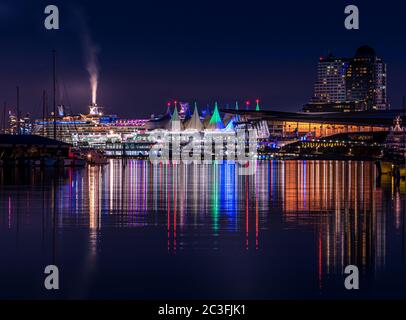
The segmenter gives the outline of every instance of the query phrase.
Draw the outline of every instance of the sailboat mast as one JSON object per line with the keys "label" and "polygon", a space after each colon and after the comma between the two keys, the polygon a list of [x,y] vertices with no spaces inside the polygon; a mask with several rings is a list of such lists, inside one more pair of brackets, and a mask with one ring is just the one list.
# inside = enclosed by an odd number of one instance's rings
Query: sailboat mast
{"label": "sailboat mast", "polygon": [[46,92],[47,91],[43,90],[43,108],[42,112],[43,118],[43,136],[45,136],[46,122],[46,115],[45,111],[46,107]]}
{"label": "sailboat mast", "polygon": [[19,98],[19,86],[17,86],[16,89],[17,98],[16,115],[16,134],[19,135],[20,133],[20,115]]}
{"label": "sailboat mast", "polygon": [[56,139],[56,51],[54,48],[53,53],[53,138]]}
{"label": "sailboat mast", "polygon": [[3,133],[6,134],[6,102],[4,102],[3,109]]}

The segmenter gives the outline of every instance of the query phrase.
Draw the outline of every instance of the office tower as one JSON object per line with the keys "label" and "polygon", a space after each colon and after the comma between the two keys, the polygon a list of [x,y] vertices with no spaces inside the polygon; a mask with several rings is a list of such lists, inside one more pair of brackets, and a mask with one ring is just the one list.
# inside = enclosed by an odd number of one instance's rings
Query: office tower
{"label": "office tower", "polygon": [[351,61],[347,70],[347,99],[351,102],[365,103],[365,109],[370,110],[383,110],[388,109],[387,96],[387,84],[386,65],[382,60],[376,56],[374,49],[368,46],[363,46],[357,49],[355,56]]}
{"label": "office tower", "polygon": [[335,57],[331,54],[327,57],[321,57],[317,67],[317,79],[314,88],[314,95],[311,102],[318,103],[323,103],[346,102],[346,73],[348,66],[348,59]]}
{"label": "office tower", "polygon": [[389,108],[387,100],[387,84],[386,65],[381,58],[377,57],[374,50],[368,46],[362,46],[356,50],[354,58],[339,58],[332,55],[320,58],[317,68],[317,77],[314,88],[314,94],[311,102],[305,105],[303,110],[307,112],[325,112],[348,111],[379,110],[385,110]]}

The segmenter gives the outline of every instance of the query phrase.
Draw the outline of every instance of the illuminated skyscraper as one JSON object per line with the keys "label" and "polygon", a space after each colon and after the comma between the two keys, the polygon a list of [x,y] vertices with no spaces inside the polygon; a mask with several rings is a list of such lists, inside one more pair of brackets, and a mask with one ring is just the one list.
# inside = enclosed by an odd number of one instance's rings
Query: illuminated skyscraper
{"label": "illuminated skyscraper", "polygon": [[382,60],[376,56],[374,49],[365,45],[357,49],[355,56],[351,61],[347,70],[346,79],[347,77],[347,99],[351,102],[364,102],[367,110],[383,110],[388,109],[387,94],[387,84],[386,65]]}
{"label": "illuminated skyscraper", "polygon": [[350,111],[375,110],[384,110],[389,108],[387,100],[387,84],[386,65],[381,58],[377,57],[374,50],[368,46],[362,46],[356,50],[354,58],[339,58],[332,55],[320,58],[317,69],[317,76],[314,88],[314,95],[310,102],[304,106],[304,111],[313,112]]}
{"label": "illuminated skyscraper", "polygon": [[331,54],[327,57],[321,57],[318,64],[317,71],[317,77],[314,88],[314,95],[311,102],[318,103],[337,103],[346,101],[346,73],[348,66],[348,59],[335,57]]}

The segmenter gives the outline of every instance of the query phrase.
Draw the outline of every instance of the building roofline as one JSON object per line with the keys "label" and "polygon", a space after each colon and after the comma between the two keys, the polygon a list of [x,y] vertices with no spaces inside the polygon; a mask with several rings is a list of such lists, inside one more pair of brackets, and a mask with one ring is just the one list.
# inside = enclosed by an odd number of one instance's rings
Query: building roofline
{"label": "building roofline", "polygon": [[399,110],[369,111],[347,112],[328,112],[324,113],[322,112],[312,113],[308,112],[306,113],[302,112],[300,113],[280,111],[262,110],[261,111],[249,110],[221,109],[221,112],[226,113],[245,115],[250,115],[252,120],[275,120],[286,121],[307,122],[326,123],[350,125],[359,125],[366,126],[370,125],[381,126],[392,126],[394,117],[400,114],[402,118],[402,122],[406,123],[406,116],[404,110]]}

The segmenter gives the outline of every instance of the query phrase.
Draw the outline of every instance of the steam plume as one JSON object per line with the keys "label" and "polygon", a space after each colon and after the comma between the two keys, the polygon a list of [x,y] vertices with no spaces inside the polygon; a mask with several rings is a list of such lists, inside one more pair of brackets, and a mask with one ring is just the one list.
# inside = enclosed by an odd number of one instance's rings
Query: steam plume
{"label": "steam plume", "polygon": [[99,49],[97,45],[93,42],[83,11],[78,8],[74,8],[74,12],[79,22],[80,31],[82,43],[84,51],[85,61],[87,70],[89,75],[89,79],[91,90],[91,95],[92,105],[96,104],[97,98],[97,93],[99,74],[99,66],[97,56]]}
{"label": "steam plume", "polygon": [[85,53],[86,63],[86,68],[89,74],[89,78],[91,89],[92,104],[96,104],[97,96],[98,79],[99,73],[97,56],[98,48],[94,44],[90,36],[89,32],[85,32],[83,35],[83,41]]}

